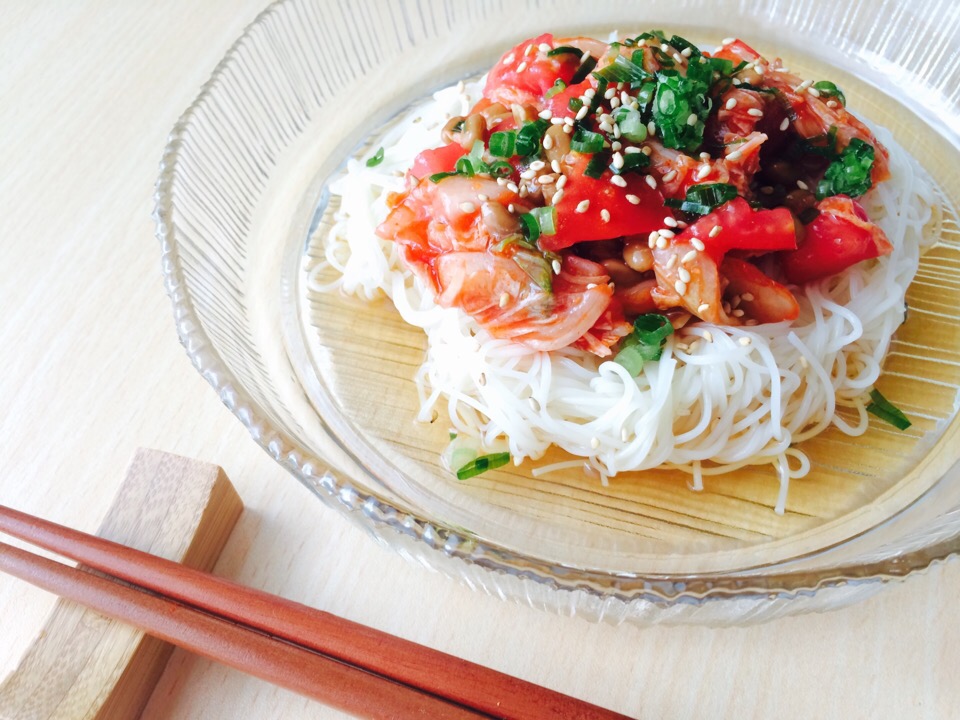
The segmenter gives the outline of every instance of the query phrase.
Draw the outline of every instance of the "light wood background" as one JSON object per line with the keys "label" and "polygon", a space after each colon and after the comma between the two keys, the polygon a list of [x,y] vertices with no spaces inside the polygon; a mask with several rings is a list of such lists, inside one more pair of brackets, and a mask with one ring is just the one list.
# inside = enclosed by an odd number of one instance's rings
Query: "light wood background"
{"label": "light wood background", "polygon": [[[955,718],[960,699],[956,668],[960,659],[960,566],[954,562],[889,588],[862,604],[828,614],[796,617],[746,629],[608,627],[550,615],[480,595],[401,559],[324,507],[258,449],[190,364],[178,342],[160,278],[159,254],[150,217],[152,188],[167,133],[230,44],[263,7],[263,0],[186,1],[84,0],[3,3],[0,31],[0,502],[91,532],[100,524],[135,447],[147,445],[223,465],[247,507],[216,569],[218,573],[642,718],[777,717]],[[145,718],[336,718],[339,713],[177,650],[146,711]],[[0,578],[0,677],[14,668],[55,599],[10,578]]]}

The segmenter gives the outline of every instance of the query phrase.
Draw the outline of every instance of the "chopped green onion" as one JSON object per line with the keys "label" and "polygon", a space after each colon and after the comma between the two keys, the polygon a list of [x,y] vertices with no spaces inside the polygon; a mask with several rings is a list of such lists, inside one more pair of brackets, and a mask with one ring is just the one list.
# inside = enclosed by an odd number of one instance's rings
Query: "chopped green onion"
{"label": "chopped green onion", "polygon": [[595,77],[604,79],[611,83],[628,82],[632,84],[639,84],[652,77],[650,73],[644,70],[642,66],[637,64],[623,56],[618,54],[611,63],[600,70],[593,73]]}
{"label": "chopped green onion", "polygon": [[471,177],[475,175],[475,172],[473,164],[471,160],[468,156],[463,156],[457,160],[455,167],[456,173],[457,174],[463,175]]}
{"label": "chopped green onion", "polygon": [[502,452],[478,457],[457,470],[456,472],[458,480],[466,480],[482,473],[488,470],[495,469],[503,466],[510,462],[511,456],[509,452]]}
{"label": "chopped green onion", "polygon": [[590,56],[585,60],[583,60],[571,79],[570,82],[571,85],[577,84],[583,81],[593,70],[597,64],[597,59],[591,56]]}
{"label": "chopped green onion", "polygon": [[[672,70],[663,70],[657,74],[658,83],[653,106],[653,118],[666,147],[682,150],[689,153],[695,152],[702,143],[705,124],[712,105],[709,95],[712,73],[709,63],[694,63],[688,64],[686,76]],[[691,116],[694,120],[693,124],[689,123]]]}
{"label": "chopped green onion", "polygon": [[686,202],[698,204],[709,208],[708,212],[736,198],[738,194],[736,187],[734,185],[723,183],[704,183],[692,186],[686,192]]}
{"label": "chopped green onion", "polygon": [[841,90],[831,81],[818,81],[811,86],[819,92],[822,97],[836,97],[841,104],[841,105],[846,106],[846,101],[845,96]]}
{"label": "chopped green onion", "polygon": [[598,78],[594,96],[591,99],[590,105],[588,107],[587,116],[593,116],[598,109],[609,84],[607,80],[602,78]]}
{"label": "chopped green onion", "polygon": [[568,108],[575,113],[579,111],[583,106],[583,101],[578,97],[571,97],[568,102]]}
{"label": "chopped green onion", "polygon": [[536,246],[531,244],[522,234],[517,233],[513,233],[500,240],[494,247],[494,250],[501,253],[507,248],[512,245],[520,245],[529,249],[536,249]]}
{"label": "chopped green onion", "polygon": [[515,150],[516,154],[526,157],[538,154],[540,150],[542,138],[549,127],[549,122],[543,119],[540,119],[526,123],[517,134],[515,144]]}
{"label": "chopped green onion", "polygon": [[513,261],[543,290],[548,293],[552,292],[552,269],[551,264],[540,251],[519,247],[512,256]]}
{"label": "chopped green onion", "polygon": [[876,388],[870,391],[871,402],[866,406],[866,410],[901,430],[905,430],[913,424],[904,414],[901,410],[887,400]]}
{"label": "chopped green onion", "polygon": [[799,141],[797,147],[801,153],[816,154],[832,159],[837,158],[836,143],[836,138],[838,130],[836,126],[831,126],[826,134],[823,134]]}
{"label": "chopped green onion", "polygon": [[640,112],[631,108],[627,108],[619,107],[615,112],[615,120],[620,128],[621,136],[632,142],[643,142],[647,137],[647,130],[646,123],[644,123]]}
{"label": "chopped green onion", "polygon": [[643,33],[634,38],[634,42],[638,44],[642,41],[650,39],[656,40],[661,44],[666,42],[666,38],[664,32],[661,30],[654,29]]}
{"label": "chopped green onion", "polygon": [[557,216],[555,206],[546,206],[544,207],[534,208],[529,212],[537,219],[542,235],[552,235],[556,233],[556,220]]}
{"label": "chopped green onion", "polygon": [[578,58],[582,57],[583,51],[578,48],[570,46],[559,46],[552,49],[547,52],[547,57],[552,57],[564,54],[570,54],[574,55]]}
{"label": "chopped green onion", "polygon": [[857,197],[868,191],[872,185],[871,174],[875,153],[873,146],[858,138],[854,138],[835,161],[828,167],[824,177],[817,186],[816,195],[819,200],[829,196],[840,194]]}
{"label": "chopped green onion", "polygon": [[449,435],[449,440],[452,441],[456,439],[457,437],[457,433],[450,430]]}
{"label": "chopped green onion", "polygon": [[596,179],[600,178],[606,169],[609,162],[609,153],[605,151],[594,154],[584,170],[584,176]]}
{"label": "chopped green onion", "polygon": [[669,45],[673,47],[678,51],[682,53],[686,49],[690,48],[690,59],[698,58],[702,56],[700,49],[694,44],[681,36],[673,35],[668,42]]}
{"label": "chopped green onion", "polygon": [[668,318],[662,315],[650,313],[638,316],[635,320],[633,332],[624,339],[620,349],[614,360],[625,368],[634,377],[638,375],[646,362],[660,359],[663,347],[668,336],[673,333],[673,327]]}
{"label": "chopped green onion", "polygon": [[366,167],[373,167],[379,165],[383,161],[384,157],[384,148],[381,146],[376,152],[373,156],[366,161]]}
{"label": "chopped green onion", "polygon": [[498,160],[489,165],[489,169],[490,175],[494,177],[507,177],[513,174],[514,168],[511,164],[502,160]]}
{"label": "chopped green onion", "polygon": [[444,179],[448,177],[454,176],[458,174],[457,172],[440,172],[429,176],[429,180],[434,183],[437,183]]}
{"label": "chopped green onion", "polygon": [[525,238],[532,244],[536,243],[541,234],[539,222],[535,216],[530,213],[525,213],[518,216],[521,223],[521,229]]}
{"label": "chopped green onion", "polygon": [[566,84],[559,77],[554,83],[554,84],[545,94],[545,98],[549,99],[553,97],[566,89]]}
{"label": "chopped green onion", "polygon": [[498,157],[513,157],[517,133],[514,131],[501,131],[495,132],[490,136],[489,143],[489,150],[491,155]]}
{"label": "chopped green onion", "polygon": [[613,173],[620,175],[646,168],[650,165],[650,158],[646,155],[642,153],[630,153],[623,156],[623,163],[621,167],[617,168],[612,164],[609,166]]}
{"label": "chopped green onion", "polygon": [[581,126],[578,126],[573,135],[571,142],[571,149],[576,152],[583,154],[593,154],[602,151],[604,146],[604,139],[601,134],[592,132],[585,129]]}

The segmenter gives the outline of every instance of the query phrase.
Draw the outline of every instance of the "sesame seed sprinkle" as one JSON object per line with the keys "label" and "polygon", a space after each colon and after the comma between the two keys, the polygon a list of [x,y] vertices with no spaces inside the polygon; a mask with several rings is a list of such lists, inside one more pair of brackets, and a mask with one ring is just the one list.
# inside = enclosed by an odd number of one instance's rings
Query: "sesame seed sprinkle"
{"label": "sesame seed sprinkle", "polygon": [[806,80],[795,88],[795,92],[803,92],[809,88],[813,84],[813,80]]}
{"label": "sesame seed sprinkle", "polygon": [[[560,175],[556,182],[556,186],[559,191],[566,185],[568,179],[566,175]],[[559,172],[559,169],[556,171]]]}
{"label": "sesame seed sprinkle", "polygon": [[684,264],[691,262],[695,259],[697,255],[697,251],[694,249],[692,249],[685,254],[684,254],[680,260],[681,263]]}
{"label": "sesame seed sprinkle", "polygon": [[611,109],[615,109],[620,106],[620,100],[616,97],[612,97],[609,102]]}
{"label": "sesame seed sprinkle", "polygon": [[725,104],[725,108],[728,110],[731,110],[735,108],[737,104],[737,98],[729,98]]}
{"label": "sesame seed sprinkle", "polygon": [[789,118],[785,117],[781,122],[778,128],[782,131],[786,131],[789,126],[790,123]]}
{"label": "sesame seed sprinkle", "polygon": [[692,113],[687,117],[686,124],[689,126],[695,126],[698,120],[698,117],[696,113]]}
{"label": "sesame seed sprinkle", "polygon": [[626,179],[620,175],[612,175],[610,182],[615,185],[619,187],[626,187],[627,183]]}
{"label": "sesame seed sprinkle", "polygon": [[646,183],[653,189],[656,189],[657,185],[656,179],[650,175],[646,175],[645,178]]}
{"label": "sesame seed sprinkle", "polygon": [[735,150],[727,155],[726,158],[727,160],[734,161],[741,159],[742,154],[740,150]]}
{"label": "sesame seed sprinkle", "polygon": [[695,176],[695,180],[701,180],[705,178],[710,174],[712,168],[708,164],[704,164],[699,167]]}
{"label": "sesame seed sprinkle", "polygon": [[552,119],[552,111],[548,108],[547,108],[540,112],[538,116],[542,119],[548,120]]}
{"label": "sesame seed sprinkle", "polygon": [[482,202],[485,202],[489,200],[489,197],[486,195],[481,193],[477,195],[478,199]]}
{"label": "sesame seed sprinkle", "polygon": [[609,222],[610,218],[610,213],[608,209],[605,208],[600,210],[601,219],[605,222]]}
{"label": "sesame seed sprinkle", "polygon": [[671,239],[675,236],[675,232],[665,228],[658,231],[660,235],[666,238]]}
{"label": "sesame seed sprinkle", "polygon": [[561,261],[554,259],[551,264],[554,274],[559,274],[562,268]]}
{"label": "sesame seed sprinkle", "polygon": [[654,247],[660,234],[656,231],[652,231],[648,237],[648,244],[650,248]]}
{"label": "sesame seed sprinkle", "polygon": [[510,297],[509,293],[503,292],[499,299],[499,304],[500,308],[504,308],[508,305],[510,301]]}
{"label": "sesame seed sprinkle", "polygon": [[551,119],[551,123],[555,125],[563,125],[564,123],[564,118],[558,117],[552,117]]}
{"label": "sesame seed sprinkle", "polygon": [[562,129],[565,134],[572,134],[574,128],[573,124],[564,124],[563,126],[562,124]]}
{"label": "sesame seed sprinkle", "polygon": [[503,60],[504,64],[507,65],[512,64],[515,60],[515,55],[512,53],[508,54]]}
{"label": "sesame seed sprinkle", "polygon": [[835,100],[830,99],[832,100],[828,100],[826,104],[828,108],[834,109],[834,108],[838,107],[839,103]]}
{"label": "sesame seed sprinkle", "polygon": [[641,148],[641,153],[649,157],[652,153],[652,148],[646,145]]}
{"label": "sesame seed sprinkle", "polygon": [[676,265],[677,259],[677,255],[671,255],[669,259],[666,264],[666,270],[670,270]]}
{"label": "sesame seed sprinkle", "polygon": [[665,249],[668,243],[667,238],[662,235],[658,234],[655,244],[658,249]]}
{"label": "sesame seed sprinkle", "polygon": [[664,225],[671,228],[677,228],[677,221],[671,216],[666,216],[663,220]]}
{"label": "sesame seed sprinkle", "polygon": [[736,38],[732,37],[727,37],[721,40],[721,44],[725,46],[734,42],[735,42]]}
{"label": "sesame seed sprinkle", "polygon": [[586,199],[577,204],[576,211],[578,213],[585,213],[588,209],[590,204],[590,200]]}
{"label": "sesame seed sprinkle", "polygon": [[[748,336],[741,336],[738,341],[740,345],[745,346],[749,346],[752,342],[751,338]],[[741,313],[742,315],[742,310]]]}
{"label": "sesame seed sprinkle", "polygon": [[748,115],[759,118],[763,117],[763,111],[757,108],[752,108],[747,111]]}
{"label": "sesame seed sprinkle", "polygon": [[522,61],[517,67],[517,72],[520,73],[524,72],[527,69],[528,65],[526,61]]}
{"label": "sesame seed sprinkle", "polygon": [[680,53],[681,56],[685,58],[689,58],[690,57],[692,53],[692,49],[689,47],[685,47]]}
{"label": "sesame seed sprinkle", "polygon": [[540,43],[538,47],[539,50],[543,52],[549,52],[552,48],[550,44],[546,43]]}
{"label": "sesame seed sprinkle", "polygon": [[551,168],[555,173],[559,173],[561,172],[561,168],[558,160],[555,159],[551,161]]}
{"label": "sesame seed sprinkle", "polygon": [[820,91],[813,87],[809,87],[807,91],[809,95],[818,98],[820,97]]}
{"label": "sesame seed sprinkle", "polygon": [[741,293],[740,297],[742,301],[750,302],[754,300],[755,299],[753,294],[748,292],[746,292],[742,294]]}
{"label": "sesame seed sprinkle", "polygon": [[624,166],[624,158],[620,152],[615,152],[612,157],[612,163],[615,168],[620,169]]}
{"label": "sesame seed sprinkle", "polygon": [[[698,314],[702,314],[706,312],[710,309],[709,303],[703,303],[698,306],[697,310]],[[705,331],[703,336],[708,342],[712,342],[712,334],[709,333],[709,331]]]}
{"label": "sesame seed sprinkle", "polygon": [[611,149],[615,152],[619,152],[622,148],[622,144],[618,141],[614,141],[611,145]]}
{"label": "sesame seed sprinkle", "polygon": [[598,286],[594,283],[587,283],[586,288],[588,290],[596,288]]}
{"label": "sesame seed sprinkle", "polygon": [[605,92],[603,97],[608,100],[616,96],[617,91],[615,87],[609,87]]}
{"label": "sesame seed sprinkle", "polygon": [[797,187],[802,190],[809,190],[809,186],[805,182],[801,180],[797,180],[796,183]]}
{"label": "sesame seed sprinkle", "polygon": [[748,326],[756,326],[759,322],[755,319],[752,319],[752,318],[745,321],[745,325]]}
{"label": "sesame seed sprinkle", "polygon": [[529,170],[535,171],[540,171],[546,167],[546,163],[540,159],[535,161],[531,162],[529,166]]}
{"label": "sesame seed sprinkle", "polygon": [[581,120],[586,117],[589,110],[589,106],[585,104],[577,111],[576,116],[576,120]]}
{"label": "sesame seed sprinkle", "polygon": [[460,210],[465,213],[471,213],[475,211],[476,207],[474,203],[470,202],[464,202],[459,205]]}
{"label": "sesame seed sprinkle", "polygon": [[515,213],[515,204],[511,203],[507,205],[508,212],[513,213]]}
{"label": "sesame seed sprinkle", "polygon": [[537,182],[542,185],[546,185],[554,183],[556,178],[553,175],[547,174],[538,177]]}
{"label": "sesame seed sprinkle", "polygon": [[698,238],[691,238],[691,245],[697,250],[701,252],[705,250],[705,246],[703,242]]}
{"label": "sesame seed sprinkle", "polygon": [[648,122],[647,126],[648,134],[652,136],[653,135],[655,135],[656,131],[656,127],[655,123],[652,120]]}
{"label": "sesame seed sprinkle", "polygon": [[519,192],[519,188],[516,184],[512,182],[508,182],[507,186],[508,190],[509,190],[514,193],[518,193]]}
{"label": "sesame seed sprinkle", "polygon": [[677,174],[677,170],[671,170],[663,176],[663,182],[670,182],[676,178]]}
{"label": "sesame seed sprinkle", "polygon": [[634,146],[629,146],[623,149],[623,154],[635,154],[641,152],[641,148]]}
{"label": "sesame seed sprinkle", "polygon": [[634,205],[638,205],[640,202],[640,198],[633,194],[626,194],[626,198],[628,202]]}
{"label": "sesame seed sprinkle", "polygon": [[[584,91],[584,97],[590,99],[594,97],[596,92],[594,88],[588,88],[588,89]],[[584,54],[589,55],[589,52]]]}
{"label": "sesame seed sprinkle", "polygon": [[613,126],[610,122],[602,121],[599,126],[601,130],[607,133],[613,133]]}
{"label": "sesame seed sprinkle", "polygon": [[691,275],[689,271],[683,267],[678,268],[678,278],[685,283],[689,283],[691,280]]}
{"label": "sesame seed sprinkle", "polygon": [[544,149],[549,150],[553,148],[554,144],[553,138],[548,134],[544,136],[542,143]]}
{"label": "sesame seed sprinkle", "polygon": [[530,45],[527,45],[524,51],[524,55],[527,56],[531,55],[534,51],[534,47],[533,44],[528,44]]}
{"label": "sesame seed sprinkle", "polygon": [[678,295],[682,296],[686,293],[687,289],[687,284],[681,280],[679,280],[674,284],[674,288]]}
{"label": "sesame seed sprinkle", "polygon": [[594,449],[598,449],[600,445],[600,440],[596,437],[592,437],[590,441],[591,448]]}
{"label": "sesame seed sprinkle", "polygon": [[[737,308],[738,309],[733,309],[731,314],[735,317],[743,317],[744,313],[745,312],[741,309]],[[741,344],[748,344],[746,343],[742,343],[741,341]]]}
{"label": "sesame seed sprinkle", "polygon": [[565,191],[561,189],[556,191],[551,199],[551,204],[555,206],[558,205],[563,196]]}

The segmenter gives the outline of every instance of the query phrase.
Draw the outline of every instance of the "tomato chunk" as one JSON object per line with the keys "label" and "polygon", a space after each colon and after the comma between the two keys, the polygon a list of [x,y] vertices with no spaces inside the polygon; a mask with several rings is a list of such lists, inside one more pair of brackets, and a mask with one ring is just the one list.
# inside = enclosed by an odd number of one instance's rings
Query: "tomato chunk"
{"label": "tomato chunk", "polygon": [[523,42],[507,52],[490,71],[483,92],[484,97],[509,107],[513,104],[531,103],[541,107],[546,92],[552,88],[558,78],[568,84],[579,66],[579,58],[574,55],[565,53],[551,57],[544,51],[539,49],[540,45],[555,46],[552,34],[547,33]]}
{"label": "tomato chunk", "polygon": [[847,196],[838,195],[824,199],[817,204],[819,215],[806,226],[805,236],[797,250],[781,254],[781,264],[787,279],[792,283],[801,284],[833,275],[859,262],[889,254],[893,248],[882,229],[867,220],[866,213],[860,205]]}
{"label": "tomato chunk", "polygon": [[753,210],[747,201],[739,197],[724,204],[689,227],[680,237],[684,242],[696,237],[704,244],[707,253],[719,264],[725,254],[732,250],[761,251],[790,250],[797,247],[796,230],[792,214],[785,207],[768,210]]}
{"label": "tomato chunk", "polygon": [[[576,159],[565,173],[567,180],[561,201],[555,205],[557,214],[556,234],[540,236],[540,245],[544,250],[555,251],[569,247],[578,242],[604,240],[630,235],[646,234],[663,226],[663,217],[671,211],[665,210],[663,196],[645,182],[644,176],[634,172],[624,174],[625,188],[610,183],[612,173],[608,168],[599,179],[583,175],[591,156],[571,153]],[[581,202],[589,200],[589,204],[584,212],[578,212]],[[631,195],[639,201],[634,203],[627,199]]]}
{"label": "tomato chunk", "polygon": [[454,142],[437,148],[424,150],[416,157],[410,171],[411,174],[419,179],[425,178],[437,173],[454,171],[458,159],[468,153],[459,143]]}

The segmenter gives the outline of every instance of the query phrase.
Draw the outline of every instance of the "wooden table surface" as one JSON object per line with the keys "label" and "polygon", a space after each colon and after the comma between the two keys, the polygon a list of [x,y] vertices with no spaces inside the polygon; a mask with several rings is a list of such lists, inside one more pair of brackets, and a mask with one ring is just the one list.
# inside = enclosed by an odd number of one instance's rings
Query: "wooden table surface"
{"label": "wooden table surface", "polygon": [[[256,446],[191,365],[176,338],[170,306],[160,282],[159,251],[150,217],[153,186],[166,135],[228,47],[262,8],[263,0],[138,2],[125,0],[75,0],[71,2],[5,2],[0,29],[0,318],[0,502],[89,531],[99,526],[135,447],[152,447],[220,464],[235,484],[247,507],[215,571],[223,575],[642,718],[763,717],[945,718],[960,712],[960,621],[960,564],[940,565],[849,609],[776,621],[757,627],[718,630],[695,627],[613,627],[552,615],[488,597],[401,559],[317,501]],[[144,715],[148,718],[332,718],[342,716],[313,702],[177,650]],[[0,580],[0,677],[12,669],[42,624],[54,598],[4,576]]]}

